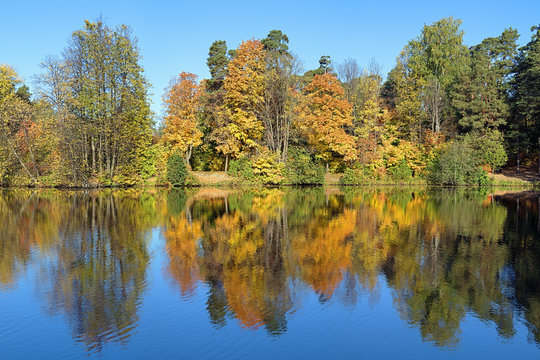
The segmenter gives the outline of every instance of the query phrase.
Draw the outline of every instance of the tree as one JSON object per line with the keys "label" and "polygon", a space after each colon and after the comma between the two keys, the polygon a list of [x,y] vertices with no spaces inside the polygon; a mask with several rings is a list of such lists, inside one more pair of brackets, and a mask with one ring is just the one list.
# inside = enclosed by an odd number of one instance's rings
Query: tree
{"label": "tree", "polygon": [[320,75],[315,75],[309,85],[304,89],[306,93],[306,99],[300,114],[298,125],[300,129],[305,135],[309,144],[315,149],[318,157],[325,161],[328,169],[328,162],[336,157],[341,158],[347,162],[356,158],[354,143],[354,138],[345,132],[344,126],[352,126],[351,105],[347,100],[343,99],[344,91],[335,75],[328,73]]}
{"label": "tree", "polygon": [[253,150],[258,146],[263,134],[264,128],[260,115],[264,99],[264,85],[265,53],[263,44],[258,40],[248,40],[240,44],[233,59],[229,62],[227,75],[224,80],[225,98],[221,115],[223,127],[219,130],[225,142],[218,145],[217,149],[227,157],[232,156],[236,158],[242,153],[247,153]]}
{"label": "tree", "polygon": [[509,114],[508,91],[508,78],[517,55],[517,48],[516,41],[518,37],[517,31],[512,29],[506,29],[501,36],[494,38],[488,38],[470,49],[469,64],[460,78],[454,97],[453,104],[460,114],[459,124],[463,131],[497,130],[506,124]]}
{"label": "tree", "polygon": [[[449,118],[453,87],[464,65],[467,53],[466,47],[462,44],[463,32],[460,28],[461,21],[449,17],[440,20],[431,25],[425,25],[420,36],[416,39],[410,41],[401,54],[392,78],[397,88],[395,94],[397,98],[395,102],[406,106],[404,114],[416,112],[418,108],[418,101],[421,100],[421,109],[427,116],[431,130],[436,133],[441,132],[444,120]],[[412,92],[406,91],[406,87],[413,85]],[[451,130],[454,124],[448,123],[447,128]],[[400,96],[404,96],[407,100],[403,102]],[[405,84],[400,84],[401,80],[405,80]],[[412,79],[411,83],[406,79]]]}
{"label": "tree", "polygon": [[88,183],[90,175],[98,175],[112,177],[118,173],[129,176],[138,174],[142,151],[149,145],[151,132],[151,116],[147,94],[149,86],[139,62],[140,56],[136,41],[129,27],[122,25],[113,30],[99,21],[95,22],[85,21],[84,29],[74,32],[61,60],[47,62],[44,67],[45,71],[41,78],[42,92],[49,99],[54,99],[53,108],[59,112],[58,126],[63,137],[63,142],[71,161],[70,174],[74,183]]}
{"label": "tree", "polygon": [[213,91],[218,90],[223,84],[223,80],[227,73],[227,67],[229,60],[227,53],[227,46],[225,41],[217,40],[212,43],[209,49],[207,61],[207,65],[211,76],[207,83],[207,88]]}
{"label": "tree", "polygon": [[540,26],[534,26],[530,29],[533,33],[531,40],[524,47],[520,48],[515,69],[515,76],[512,89],[513,95],[512,99],[514,104],[512,123],[510,127],[514,133],[512,138],[516,140],[526,140],[519,142],[529,149],[533,149],[538,144],[540,149],[540,116]]}
{"label": "tree", "polygon": [[190,158],[194,147],[202,143],[201,139],[204,134],[199,130],[198,125],[201,107],[200,100],[201,90],[197,80],[197,76],[190,73],[182,72],[172,83],[165,95],[164,100],[166,107],[165,125],[163,139],[165,143],[170,144],[172,150],[178,150],[184,154],[184,161],[189,166]]}
{"label": "tree", "polygon": [[[0,137],[3,143],[0,150],[11,155],[18,163],[33,183],[37,182],[40,174],[34,153],[34,142],[36,125],[35,121],[36,111],[30,100],[30,94],[28,88],[24,85],[19,86],[20,82],[18,75],[10,66],[4,65],[0,65]],[[6,164],[10,170],[14,170],[12,164]]]}
{"label": "tree", "polygon": [[279,160],[283,162],[287,159],[288,148],[292,122],[297,108],[297,95],[300,84],[300,78],[299,76],[301,65],[297,59],[288,52],[288,37],[279,30],[272,30],[265,39],[261,41],[264,46],[266,54],[266,62],[264,100],[261,115],[265,129],[264,136],[265,144],[269,149],[277,154]]}

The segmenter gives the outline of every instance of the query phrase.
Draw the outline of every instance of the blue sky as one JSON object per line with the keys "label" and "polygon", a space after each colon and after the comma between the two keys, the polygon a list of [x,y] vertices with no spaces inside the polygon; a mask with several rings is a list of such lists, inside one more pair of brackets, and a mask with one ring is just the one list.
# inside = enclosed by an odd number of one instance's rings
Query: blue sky
{"label": "blue sky", "polygon": [[445,16],[453,16],[463,20],[464,40],[467,45],[476,44],[486,37],[497,36],[507,27],[515,27],[521,35],[519,43],[524,44],[530,39],[530,27],[540,23],[540,0],[500,1],[496,0],[416,1],[291,1],[158,1],[61,1],[49,0],[45,1],[11,1],[2,4],[2,13],[0,17],[0,62],[12,65],[31,87],[32,75],[39,73],[39,63],[48,55],[61,54],[72,32],[82,27],[84,19],[94,20],[101,15],[109,27],[124,23],[133,28],[139,44],[147,77],[152,84],[152,108],[158,115],[162,113],[161,96],[170,79],[182,71],[194,72],[202,78],[207,77],[206,59],[209,45],[215,40],[226,40],[229,48],[235,48],[243,39],[264,38],[271,29],[279,29],[289,36],[291,50],[302,59],[306,70],[317,68],[320,55],[330,55],[336,64],[348,57],[354,58],[364,67],[373,57],[380,64],[384,73],[391,69],[397,56],[407,41],[417,36],[425,23],[429,24]]}

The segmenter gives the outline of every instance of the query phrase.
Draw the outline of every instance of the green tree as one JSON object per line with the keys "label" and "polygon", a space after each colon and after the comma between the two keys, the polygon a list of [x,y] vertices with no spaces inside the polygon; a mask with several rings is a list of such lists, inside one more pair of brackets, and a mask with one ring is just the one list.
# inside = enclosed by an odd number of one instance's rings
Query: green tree
{"label": "green tree", "polygon": [[517,46],[516,42],[518,37],[517,31],[512,29],[506,29],[499,37],[486,39],[470,49],[469,65],[460,77],[454,97],[453,104],[458,111],[460,116],[458,123],[463,131],[497,130],[506,124],[509,114],[508,89],[508,79],[517,54]]}
{"label": "green tree", "polygon": [[524,47],[520,48],[515,69],[515,76],[513,86],[513,112],[512,123],[508,126],[511,131],[510,138],[515,143],[520,143],[529,150],[540,145],[538,138],[540,138],[540,26],[534,26],[530,29],[533,33],[531,40]]}
{"label": "green tree", "polygon": [[225,41],[219,40],[215,40],[212,44],[209,49],[207,61],[207,65],[211,76],[207,83],[208,89],[214,91],[219,89],[223,84],[223,80],[227,73],[227,67],[229,60],[227,53],[227,46]]}

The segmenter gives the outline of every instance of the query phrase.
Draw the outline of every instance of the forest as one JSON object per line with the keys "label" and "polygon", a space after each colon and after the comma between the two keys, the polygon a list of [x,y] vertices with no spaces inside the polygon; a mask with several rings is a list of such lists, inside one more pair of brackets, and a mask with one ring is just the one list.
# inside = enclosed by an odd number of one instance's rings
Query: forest
{"label": "forest", "polygon": [[100,20],[86,21],[81,29],[73,32],[62,55],[45,58],[29,89],[10,64],[0,64],[0,186],[51,186],[80,187],[196,184],[192,171],[225,171],[240,182],[274,184],[322,184],[327,173],[341,174],[341,184],[359,184],[374,181],[399,183],[414,182],[443,185],[488,185],[492,180],[489,175],[505,167],[540,167],[540,26],[532,26],[529,42],[519,47],[517,30],[509,28],[472,46],[464,44],[461,20],[449,17],[423,27],[418,36],[405,44],[389,74],[382,74],[380,66],[374,61],[364,67],[351,58],[335,64],[329,55],[321,55],[317,69],[303,69],[302,62],[289,47],[289,38],[281,30],[271,30],[265,39],[246,39],[235,49],[229,49],[225,40],[217,40],[210,45],[206,61],[210,76],[204,80],[181,68],[163,94],[164,118],[157,120],[150,108],[150,81],[145,76],[137,41],[130,26],[110,27]]}

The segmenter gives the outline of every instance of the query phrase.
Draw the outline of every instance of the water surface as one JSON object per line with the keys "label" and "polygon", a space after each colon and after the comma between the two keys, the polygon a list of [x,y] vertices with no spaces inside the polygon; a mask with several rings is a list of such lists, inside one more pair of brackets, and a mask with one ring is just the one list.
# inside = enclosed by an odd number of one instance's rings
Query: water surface
{"label": "water surface", "polygon": [[107,359],[302,358],[462,358],[540,358],[540,193],[499,194],[474,191],[407,189],[320,189],[295,189],[231,190],[224,189],[174,190],[141,189],[106,191],[0,190],[0,335],[1,359],[53,358],[60,359],[101,358]]}

